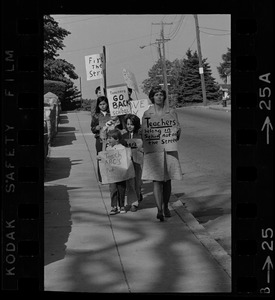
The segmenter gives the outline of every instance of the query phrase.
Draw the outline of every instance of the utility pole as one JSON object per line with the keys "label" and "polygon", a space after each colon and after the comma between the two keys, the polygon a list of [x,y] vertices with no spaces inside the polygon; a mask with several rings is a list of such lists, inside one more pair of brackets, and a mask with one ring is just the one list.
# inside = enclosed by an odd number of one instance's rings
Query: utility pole
{"label": "utility pole", "polygon": [[162,58],[162,67],[163,73],[164,87],[165,92],[166,90],[167,100],[168,98],[168,93],[167,76],[166,64],[165,53],[165,41],[171,40],[169,39],[165,39],[164,36],[164,25],[171,25],[174,23],[164,23],[163,21],[160,23],[152,23],[152,25],[161,25],[161,39],[157,39],[158,42],[162,43],[162,51],[163,49]]}
{"label": "utility pole", "polygon": [[105,46],[103,46],[103,50],[104,64],[103,62],[104,66],[103,71],[104,83],[105,93],[103,90],[103,95],[107,96],[107,79],[106,81],[107,76],[106,65],[107,65],[106,60],[106,50]]}
{"label": "utility pole", "polygon": [[81,109],[83,107],[83,103],[82,94],[82,90],[81,81],[81,77],[79,77],[80,82],[80,86],[81,100]]}
{"label": "utility pole", "polygon": [[198,50],[199,64],[199,71],[201,78],[201,82],[203,98],[203,103],[205,107],[207,104],[206,92],[205,87],[205,83],[203,70],[202,59],[201,49],[200,40],[199,29],[198,18],[196,14],[194,14],[196,29],[197,46]]}

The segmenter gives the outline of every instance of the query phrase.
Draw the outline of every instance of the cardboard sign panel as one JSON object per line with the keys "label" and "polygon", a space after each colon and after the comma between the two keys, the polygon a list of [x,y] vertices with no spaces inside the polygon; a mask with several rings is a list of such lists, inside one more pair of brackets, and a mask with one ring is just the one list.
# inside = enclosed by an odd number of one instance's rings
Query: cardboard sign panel
{"label": "cardboard sign panel", "polygon": [[141,123],[142,122],[142,118],[144,113],[149,107],[148,99],[141,99],[139,100],[134,100],[130,101],[131,111],[131,113],[137,115],[140,119]]}
{"label": "cardboard sign panel", "polygon": [[124,85],[116,85],[107,87],[107,96],[109,103],[109,107],[111,116],[115,116],[127,114],[131,113],[131,109],[128,99],[129,101],[128,90],[127,85],[123,84]]}
{"label": "cardboard sign panel", "polygon": [[109,150],[98,152],[101,159],[99,162],[99,166],[103,184],[106,184],[118,182],[130,179],[135,177],[135,173],[133,164],[129,157],[129,150],[131,153],[131,148],[124,148],[126,149]]}
{"label": "cardboard sign panel", "polygon": [[170,115],[159,117],[155,116],[143,118],[142,126],[143,138],[143,145],[145,153],[156,152],[160,152],[164,150],[169,151],[177,151],[177,130],[176,126],[178,121]]}
{"label": "cardboard sign panel", "polygon": [[133,161],[139,164],[142,164],[143,162],[143,153],[139,150],[143,147],[142,146],[143,143],[141,139],[137,139],[133,138],[134,139],[125,139],[126,142],[128,147],[130,147],[132,149],[132,153]]}
{"label": "cardboard sign panel", "polygon": [[105,115],[107,116],[103,116],[101,119],[100,117],[99,124],[101,127],[105,126],[108,121],[110,120],[110,116],[109,115]]}
{"label": "cardboard sign panel", "polygon": [[137,82],[135,76],[130,70],[124,69],[123,70],[123,75],[125,82],[129,88],[133,89],[134,90],[139,93]]}
{"label": "cardboard sign panel", "polygon": [[87,80],[94,80],[103,78],[103,63],[104,61],[103,54],[93,54],[95,55],[91,55],[85,56],[85,64],[86,68]]}

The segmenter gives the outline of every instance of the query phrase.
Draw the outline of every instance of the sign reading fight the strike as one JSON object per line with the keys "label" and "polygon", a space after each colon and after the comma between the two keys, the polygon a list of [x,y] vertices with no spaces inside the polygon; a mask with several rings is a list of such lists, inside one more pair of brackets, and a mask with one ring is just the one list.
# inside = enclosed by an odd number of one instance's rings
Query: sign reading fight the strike
{"label": "sign reading fight the strike", "polygon": [[128,99],[129,99],[127,85],[123,84],[124,85],[115,85],[107,87],[107,96],[109,103],[110,114],[111,116],[115,116],[127,114],[131,113],[131,107],[130,107]]}
{"label": "sign reading fight the strike", "polygon": [[103,58],[103,54],[93,54],[95,55],[91,55],[85,56],[85,64],[86,68],[87,80],[92,80],[99,79],[103,78],[103,64],[104,60]]}
{"label": "sign reading fight the strike", "polygon": [[151,117],[149,116],[144,118],[142,124],[142,128],[144,139],[143,147],[145,153],[156,152],[160,152],[164,150],[169,151],[177,151],[177,120],[170,115],[168,116],[157,117],[155,116]]}

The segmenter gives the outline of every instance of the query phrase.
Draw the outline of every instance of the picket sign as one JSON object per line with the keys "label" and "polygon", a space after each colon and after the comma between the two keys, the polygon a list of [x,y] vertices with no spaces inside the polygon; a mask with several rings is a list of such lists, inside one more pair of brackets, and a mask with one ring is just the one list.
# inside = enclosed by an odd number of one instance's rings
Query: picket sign
{"label": "picket sign", "polygon": [[135,76],[130,70],[124,69],[123,70],[123,74],[124,80],[128,87],[132,89],[138,93],[139,93],[137,82]]}
{"label": "picket sign", "polygon": [[141,152],[142,148],[142,143],[143,145],[142,139],[134,138],[132,139],[125,139],[125,142],[128,144],[126,145],[132,149],[132,153],[133,161],[137,163],[142,165],[143,163],[143,152]]}
{"label": "picket sign", "polygon": [[142,133],[144,138],[143,141],[144,153],[156,152],[160,152],[164,150],[169,151],[177,151],[177,121],[174,117],[170,115],[164,116],[159,117],[154,115],[155,116],[148,116],[143,118],[142,127]]}
{"label": "picket sign", "polygon": [[121,84],[117,85],[107,86],[107,96],[109,104],[110,114],[112,116],[117,116],[131,113],[131,106],[130,108],[129,102],[128,89],[126,84]]}
{"label": "picket sign", "polygon": [[122,181],[130,179],[135,177],[135,172],[133,164],[130,158],[131,148],[125,148],[123,149],[114,149],[110,150],[102,151],[97,154],[102,158],[99,161],[99,166],[103,184],[108,184]]}
{"label": "picket sign", "polygon": [[142,118],[144,113],[149,107],[149,103],[148,99],[142,99],[138,100],[134,100],[130,101],[131,111],[131,113],[137,115],[140,119],[141,123],[142,122]]}
{"label": "picket sign", "polygon": [[85,56],[85,64],[86,68],[87,80],[94,80],[103,78],[103,74],[104,58],[103,53],[99,53],[101,54],[96,54]]}

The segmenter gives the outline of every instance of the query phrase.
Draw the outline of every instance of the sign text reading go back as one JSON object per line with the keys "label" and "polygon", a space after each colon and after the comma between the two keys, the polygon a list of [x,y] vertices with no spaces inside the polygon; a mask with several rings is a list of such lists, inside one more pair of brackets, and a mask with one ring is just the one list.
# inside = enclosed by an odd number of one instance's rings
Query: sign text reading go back
{"label": "sign text reading go back", "polygon": [[107,96],[109,104],[110,114],[111,116],[115,116],[127,114],[131,113],[131,108],[128,101],[129,97],[128,96],[128,89],[126,85],[115,85],[107,87]]}
{"label": "sign text reading go back", "polygon": [[87,77],[87,80],[92,80],[99,79],[103,78],[103,64],[104,60],[103,58],[103,54],[93,54],[95,55],[91,55],[85,56],[85,61]]}

